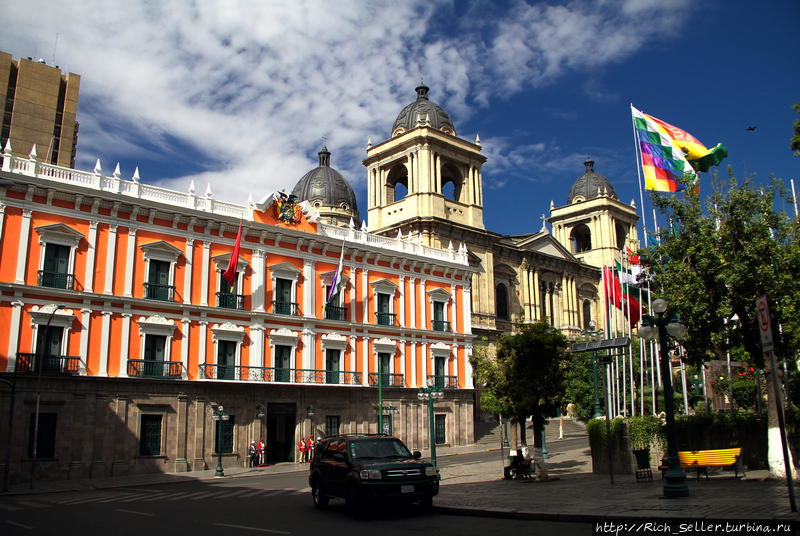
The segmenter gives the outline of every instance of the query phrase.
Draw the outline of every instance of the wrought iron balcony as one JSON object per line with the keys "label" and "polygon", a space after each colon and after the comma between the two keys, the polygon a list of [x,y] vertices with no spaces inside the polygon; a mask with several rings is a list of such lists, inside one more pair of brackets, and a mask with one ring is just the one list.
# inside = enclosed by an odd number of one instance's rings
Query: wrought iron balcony
{"label": "wrought iron balcony", "polygon": [[139,359],[128,359],[127,374],[131,377],[160,378],[177,379],[181,378],[182,363],[179,361],[163,361]]}
{"label": "wrought iron balcony", "polygon": [[38,286],[52,288],[65,289],[74,290],[74,275],[65,273],[49,272],[38,270]]}
{"label": "wrought iron balcony", "polygon": [[65,374],[72,375],[79,374],[80,370],[80,357],[74,356],[50,355],[40,356],[34,353],[17,353],[16,372],[38,372],[38,368],[40,361],[43,365],[42,374]]}
{"label": "wrought iron balcony", "polygon": [[244,296],[245,295],[221,292],[216,292],[218,307],[224,308],[241,310],[244,309]]}
{"label": "wrought iron balcony", "polygon": [[308,369],[297,369],[277,367],[266,367],[223,365],[219,365],[211,363],[201,363],[200,368],[200,376],[204,379],[261,382],[275,382],[321,384],[361,385],[362,375],[357,372],[348,372]]}
{"label": "wrought iron balcony", "polygon": [[346,308],[337,306],[327,305],[325,308],[325,319],[332,320],[347,321]]}
{"label": "wrought iron balcony", "polygon": [[392,313],[380,312],[376,312],[376,320],[378,325],[391,326],[396,326],[396,314]]}
{"label": "wrought iron balcony", "polygon": [[174,295],[175,285],[164,285],[146,282],[144,284],[144,297],[148,299],[164,301],[174,301]]}
{"label": "wrought iron balcony", "polygon": [[[382,373],[382,386],[387,387],[404,387],[404,374],[386,373]],[[368,373],[368,382],[370,386],[378,386],[378,373]]]}
{"label": "wrought iron balcony", "polygon": [[434,386],[444,389],[457,389],[458,385],[457,376],[433,375],[428,375],[427,378],[429,379],[433,379],[434,383]]}
{"label": "wrought iron balcony", "polygon": [[278,314],[297,316],[298,314],[298,304],[290,302],[272,301],[273,309],[273,313]]}
{"label": "wrought iron balcony", "polygon": [[432,330],[434,331],[447,332],[451,332],[451,325],[449,321],[439,320],[432,320]]}

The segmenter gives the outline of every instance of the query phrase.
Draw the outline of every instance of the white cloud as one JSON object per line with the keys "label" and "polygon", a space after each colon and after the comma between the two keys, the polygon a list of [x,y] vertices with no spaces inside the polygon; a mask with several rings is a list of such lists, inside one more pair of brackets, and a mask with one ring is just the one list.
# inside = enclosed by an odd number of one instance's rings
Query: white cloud
{"label": "white cloud", "polygon": [[[626,58],[650,40],[673,32],[681,10],[661,2],[573,2],[564,5],[532,4],[514,0],[498,11],[491,2],[477,2],[461,16],[470,20],[452,20],[452,32],[440,24],[442,18],[458,16],[449,1],[370,2],[309,0],[295,3],[256,1],[155,2],[83,0],[59,2],[34,0],[6,4],[0,48],[17,56],[40,55],[51,50],[57,33],[56,64],[81,75],[79,163],[91,166],[99,156],[112,169],[114,160],[123,160],[134,166],[140,158],[160,157],[161,168],[143,174],[143,179],[185,189],[193,178],[201,191],[209,180],[216,197],[243,203],[248,194],[292,187],[302,174],[316,166],[316,153],[324,136],[333,155],[332,164],[359,188],[366,178],[360,163],[368,135],[377,143],[386,137],[397,112],[414,97],[413,88],[423,75],[432,97],[452,114],[459,132],[477,106],[556,79],[566,71],[600,66]],[[490,173],[513,172],[537,158],[537,164],[548,165],[548,154],[536,146],[515,147],[509,139],[493,150],[485,139]],[[642,17],[648,17],[648,33],[642,32]]]}

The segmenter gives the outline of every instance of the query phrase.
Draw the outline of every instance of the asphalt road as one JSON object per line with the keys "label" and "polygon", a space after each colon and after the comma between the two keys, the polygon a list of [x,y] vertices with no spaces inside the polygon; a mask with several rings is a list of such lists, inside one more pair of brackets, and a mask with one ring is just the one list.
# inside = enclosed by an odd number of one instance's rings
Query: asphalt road
{"label": "asphalt road", "polygon": [[[7,496],[0,499],[0,534],[7,536],[17,535],[156,536],[161,534],[202,536],[271,534],[278,535],[368,535],[392,536],[427,531],[431,534],[447,536],[529,534],[588,535],[592,533],[590,524],[526,521],[490,518],[453,516],[424,512],[413,506],[373,508],[364,518],[356,519],[345,509],[343,501],[332,500],[329,510],[318,511],[313,508],[307,485],[307,472],[299,472],[224,479],[98,490],[29,495]],[[477,462],[499,456],[499,451],[443,457],[441,465]]]}

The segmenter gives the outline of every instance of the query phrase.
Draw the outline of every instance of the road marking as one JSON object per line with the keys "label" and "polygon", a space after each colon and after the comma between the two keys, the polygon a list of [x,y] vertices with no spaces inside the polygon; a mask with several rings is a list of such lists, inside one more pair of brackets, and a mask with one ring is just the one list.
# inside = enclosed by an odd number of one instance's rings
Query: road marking
{"label": "road marking", "polygon": [[296,493],[300,494],[301,493],[307,493],[311,491],[311,487],[307,487],[302,489],[296,490]]}
{"label": "road marking", "polygon": [[218,526],[232,528],[236,528],[244,530],[248,530],[262,532],[274,534],[279,534],[288,535],[292,532],[258,528],[260,527],[253,527],[238,525],[229,524],[221,523],[213,523],[214,526]]}
{"label": "road marking", "polygon": [[25,525],[21,523],[13,522],[15,521],[6,520],[6,523],[11,525],[29,530],[32,530],[32,526]]}
{"label": "road marking", "polygon": [[220,493],[217,489],[216,491],[209,492],[201,494],[191,498],[191,499],[188,500],[197,500],[206,498],[217,494]]}
{"label": "road marking", "polygon": [[[226,494],[220,495],[216,498],[228,498],[247,493],[251,492],[252,490],[248,488],[244,489],[241,489],[226,493]],[[264,490],[259,490],[262,491]]]}
{"label": "road marking", "polygon": [[151,513],[135,511],[131,510],[123,509],[115,509],[115,511],[120,512],[133,514],[151,517],[155,517],[155,514]]}
{"label": "road marking", "polygon": [[173,495],[174,496],[169,496],[163,499],[165,501],[172,501],[181,499],[185,499],[189,496],[195,495],[199,493],[204,493],[202,492],[181,492]]}

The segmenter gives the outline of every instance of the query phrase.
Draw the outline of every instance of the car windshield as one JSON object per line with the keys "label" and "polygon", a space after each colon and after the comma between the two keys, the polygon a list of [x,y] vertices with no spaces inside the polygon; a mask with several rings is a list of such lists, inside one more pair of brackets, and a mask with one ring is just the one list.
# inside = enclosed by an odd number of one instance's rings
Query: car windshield
{"label": "car windshield", "polygon": [[412,456],[408,449],[399,440],[374,439],[376,440],[368,440],[354,441],[350,443],[351,457],[355,459],[376,458],[411,458]]}

